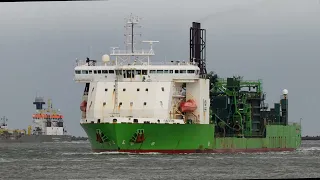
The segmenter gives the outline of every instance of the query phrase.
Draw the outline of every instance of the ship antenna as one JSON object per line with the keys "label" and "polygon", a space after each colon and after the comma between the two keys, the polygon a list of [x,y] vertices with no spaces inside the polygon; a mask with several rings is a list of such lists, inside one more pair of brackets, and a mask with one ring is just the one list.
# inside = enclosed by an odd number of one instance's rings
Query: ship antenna
{"label": "ship antenna", "polygon": [[88,46],[88,58],[91,58],[92,46]]}
{"label": "ship antenna", "polygon": [[126,27],[125,25],[126,31],[126,35],[125,33],[126,39],[126,48],[128,51],[128,46],[131,45],[131,52],[133,57],[135,47],[134,46],[134,36],[136,35],[140,35],[141,37],[141,34],[135,34],[134,32],[134,28],[137,27],[141,27],[137,25],[141,19],[137,16],[133,16],[132,12],[130,16],[131,17],[126,18]]}

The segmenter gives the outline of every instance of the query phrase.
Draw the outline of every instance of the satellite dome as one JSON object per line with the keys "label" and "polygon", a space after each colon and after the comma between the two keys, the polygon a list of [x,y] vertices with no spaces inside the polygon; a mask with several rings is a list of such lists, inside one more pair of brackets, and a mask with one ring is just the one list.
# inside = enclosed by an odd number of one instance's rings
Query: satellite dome
{"label": "satellite dome", "polygon": [[288,90],[286,89],[285,89],[282,91],[283,95],[287,95],[288,94]]}
{"label": "satellite dome", "polygon": [[102,62],[106,63],[110,61],[110,59],[109,55],[106,54],[102,56]]}

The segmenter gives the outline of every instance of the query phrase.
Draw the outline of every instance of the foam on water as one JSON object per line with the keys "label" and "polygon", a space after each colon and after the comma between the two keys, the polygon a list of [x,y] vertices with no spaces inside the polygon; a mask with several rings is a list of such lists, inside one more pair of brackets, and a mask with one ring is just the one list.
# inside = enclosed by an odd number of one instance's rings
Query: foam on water
{"label": "foam on water", "polygon": [[0,179],[79,179],[83,180],[98,179],[236,179],[259,178],[284,178],[315,177],[320,177],[320,173],[318,170],[320,166],[320,141],[314,142],[305,141],[297,151],[289,152],[244,153],[228,154],[175,154],[145,153],[141,154],[117,152],[106,152],[96,153],[92,151],[89,143],[55,143],[33,144],[0,144],[0,157],[1,171],[7,173],[1,175]]}

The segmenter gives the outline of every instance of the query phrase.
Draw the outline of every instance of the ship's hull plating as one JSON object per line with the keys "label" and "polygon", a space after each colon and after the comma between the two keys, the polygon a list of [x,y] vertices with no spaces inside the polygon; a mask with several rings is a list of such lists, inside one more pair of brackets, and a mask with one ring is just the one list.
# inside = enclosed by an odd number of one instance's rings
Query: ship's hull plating
{"label": "ship's hull plating", "polygon": [[[266,138],[242,138],[232,137],[218,138],[214,137],[214,125],[196,124],[111,124],[106,124],[103,123],[99,124],[80,124],[87,133],[93,151],[97,152],[112,151],[120,152],[143,153],[153,152],[164,153],[215,153],[258,152],[281,151],[293,151],[301,145],[301,134],[300,125],[290,125],[286,126],[278,125],[268,125],[267,128]],[[140,143],[130,141],[137,130],[143,130],[144,134],[144,141]]]}
{"label": "ship's hull plating", "polygon": [[52,142],[70,142],[71,140],[71,136],[69,135],[27,135],[19,138],[5,138],[1,137],[0,139],[0,143],[4,142],[5,143],[35,143]]}

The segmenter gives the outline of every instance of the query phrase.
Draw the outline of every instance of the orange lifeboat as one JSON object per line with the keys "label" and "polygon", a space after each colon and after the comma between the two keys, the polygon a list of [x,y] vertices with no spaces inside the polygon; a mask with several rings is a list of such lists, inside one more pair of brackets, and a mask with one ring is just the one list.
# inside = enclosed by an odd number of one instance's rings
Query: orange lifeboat
{"label": "orange lifeboat", "polygon": [[195,101],[191,99],[185,102],[181,102],[180,104],[180,108],[182,112],[192,112],[196,110],[197,109],[197,105]]}
{"label": "orange lifeboat", "polygon": [[80,110],[84,112],[86,112],[86,109],[87,103],[88,102],[84,101],[80,104]]}

